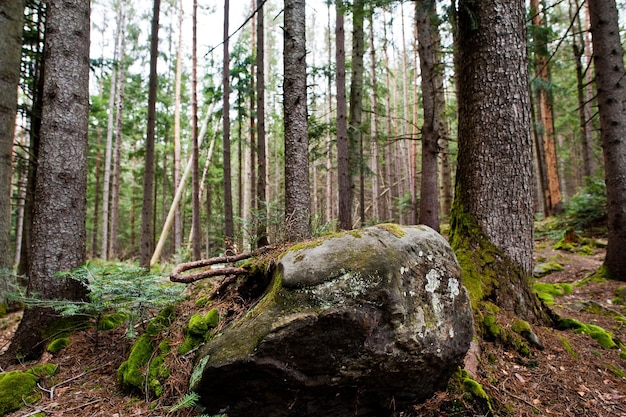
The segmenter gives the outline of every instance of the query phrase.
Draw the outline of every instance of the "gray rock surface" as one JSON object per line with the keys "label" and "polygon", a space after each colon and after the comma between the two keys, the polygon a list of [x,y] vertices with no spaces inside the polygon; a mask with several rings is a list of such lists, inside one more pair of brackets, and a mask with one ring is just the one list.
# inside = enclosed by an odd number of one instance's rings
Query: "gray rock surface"
{"label": "gray rock surface", "polygon": [[190,388],[199,393],[208,414],[226,412],[230,416],[382,416],[428,398],[440,389],[444,389],[449,378],[463,361],[473,335],[471,306],[465,288],[461,285],[460,268],[450,247],[440,235],[426,226],[380,225],[337,235],[292,248],[283,256],[276,269],[267,293],[246,316],[231,325],[201,349],[197,357]]}

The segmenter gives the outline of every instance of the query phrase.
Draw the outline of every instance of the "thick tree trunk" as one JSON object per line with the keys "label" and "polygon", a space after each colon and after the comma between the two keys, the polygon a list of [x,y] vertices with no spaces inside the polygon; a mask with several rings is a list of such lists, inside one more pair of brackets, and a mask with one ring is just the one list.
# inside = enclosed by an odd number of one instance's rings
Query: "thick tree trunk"
{"label": "thick tree trunk", "polygon": [[618,23],[618,13],[615,0],[589,0],[589,8],[593,46],[593,55],[600,121],[601,135],[605,165],[605,179],[607,194],[608,234],[608,245],[604,265],[610,277],[617,280],[626,281],[626,257],[623,252],[626,245],[626,86],[623,54]]}
{"label": "thick tree trunk", "polygon": [[17,91],[20,75],[21,44],[24,9],[24,1],[8,1],[0,4],[0,64],[0,268],[12,268],[13,259],[10,239],[11,227],[11,209],[13,146],[17,105]]}
{"label": "thick tree trunk", "polygon": [[287,238],[291,241],[306,239],[310,237],[310,201],[308,147],[307,94],[305,20],[305,0],[284,0],[284,75],[283,87],[284,101],[285,157],[285,216],[287,228]]}
{"label": "thick tree trunk", "polygon": [[[84,263],[86,256],[86,228],[87,146],[89,103],[89,64],[90,2],[86,0],[50,0],[48,4],[46,48],[47,52],[40,148],[35,195],[32,244],[32,257],[29,269],[28,293],[51,299],[82,300],[86,295],[86,288],[79,281],[55,276],[57,272],[70,270]],[[41,308],[27,309],[12,342],[10,353],[23,355],[24,359],[31,359],[39,356],[44,349],[42,332],[55,316],[52,310]]]}
{"label": "thick tree trunk", "polygon": [[433,47],[433,31],[438,29],[431,26],[431,21],[436,18],[436,12],[434,0],[425,0],[421,2],[416,2],[416,14],[422,81],[422,95],[424,118],[422,129],[422,168],[420,198],[419,222],[439,231],[437,167],[439,130],[439,116],[435,105],[436,77],[435,61],[436,53]]}
{"label": "thick tree trunk", "polygon": [[143,192],[141,230],[140,255],[140,265],[146,268],[150,268],[150,258],[153,246],[153,202],[155,150],[156,111],[157,89],[158,34],[160,7],[160,0],[154,0],[153,9],[151,35],[150,58],[150,67],[148,99],[147,131],[145,145],[145,160],[143,180]]}
{"label": "thick tree trunk", "polygon": [[524,5],[522,0],[480,0],[466,3],[458,11],[458,29],[456,67],[458,87],[459,136],[459,152],[456,191],[451,223],[451,244],[456,253],[463,270],[464,283],[469,290],[474,307],[480,307],[481,301],[488,300],[505,309],[531,319],[541,316],[538,300],[531,288],[533,243],[532,164],[530,129],[530,105],[528,83]]}

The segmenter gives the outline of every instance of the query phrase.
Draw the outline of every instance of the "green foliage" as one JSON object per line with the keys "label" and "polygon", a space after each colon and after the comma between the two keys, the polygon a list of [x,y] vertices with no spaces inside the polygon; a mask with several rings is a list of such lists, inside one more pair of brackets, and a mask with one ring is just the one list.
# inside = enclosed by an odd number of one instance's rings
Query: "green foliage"
{"label": "green foliage", "polygon": [[145,269],[126,264],[116,263],[103,263],[92,262],[71,271],[58,274],[63,276],[78,280],[86,285],[89,290],[89,301],[50,300],[37,298],[22,299],[28,306],[35,306],[52,307],[63,316],[86,316],[95,320],[98,330],[109,330],[126,322],[128,337],[135,338],[135,325],[148,317],[150,312],[171,304],[178,300],[182,299],[185,286],[173,284],[160,275],[149,273]]}
{"label": "green foliage", "polygon": [[[177,403],[170,407],[168,411],[167,410],[167,415],[170,415],[174,413],[183,409],[187,409],[196,407],[200,398],[199,394],[195,392],[191,392],[186,394],[181,398],[177,402]],[[210,416],[203,414],[197,417],[228,417],[227,414],[221,414]]]}
{"label": "green foliage", "polygon": [[564,204],[564,219],[569,227],[579,230],[583,230],[590,226],[605,223],[607,218],[606,205],[606,187],[603,179],[591,179],[589,185],[581,188],[571,199]]}

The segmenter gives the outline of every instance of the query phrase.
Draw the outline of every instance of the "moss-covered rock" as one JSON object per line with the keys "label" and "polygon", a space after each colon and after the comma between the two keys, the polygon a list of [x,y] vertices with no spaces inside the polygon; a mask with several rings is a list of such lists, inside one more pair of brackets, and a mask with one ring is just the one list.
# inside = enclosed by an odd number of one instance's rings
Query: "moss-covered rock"
{"label": "moss-covered rock", "polygon": [[549,274],[553,272],[562,271],[565,267],[557,262],[543,262],[536,265],[533,270],[533,275],[538,278]]}
{"label": "moss-covered rock", "polygon": [[208,339],[210,330],[216,327],[219,322],[219,314],[218,310],[214,308],[209,311],[206,315],[198,314],[192,315],[184,332],[185,334],[185,341],[179,346],[178,351],[179,354],[186,354],[201,345],[201,343]]}
{"label": "moss-covered rock", "polygon": [[40,400],[41,396],[40,392],[37,388],[37,383],[40,379],[54,375],[57,371],[58,367],[53,364],[40,364],[24,372],[17,370],[5,373],[0,373],[0,416],[6,415],[21,408],[26,404],[31,404]]}

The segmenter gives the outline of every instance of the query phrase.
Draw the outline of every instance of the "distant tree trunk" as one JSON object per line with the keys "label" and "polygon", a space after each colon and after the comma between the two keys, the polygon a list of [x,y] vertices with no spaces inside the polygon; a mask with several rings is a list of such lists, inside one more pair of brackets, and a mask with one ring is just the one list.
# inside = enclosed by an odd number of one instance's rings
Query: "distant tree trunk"
{"label": "distant tree trunk", "polygon": [[349,171],[351,208],[353,205],[352,200],[356,193],[356,189],[355,178],[359,175],[360,179],[359,205],[361,224],[364,225],[365,219],[365,210],[363,186],[363,170],[364,158],[363,151],[362,112],[363,80],[364,72],[363,58],[365,49],[364,40],[364,5],[363,0],[354,0],[352,4],[352,48],[350,88],[349,125],[348,133],[349,141]]}
{"label": "distant tree trunk", "polygon": [[473,2],[466,2],[457,10],[458,26],[456,69],[458,90],[459,132],[459,152],[455,199],[452,212],[450,241],[462,267],[464,285],[469,289],[474,306],[479,309],[484,299],[528,319],[542,317],[538,300],[531,287],[533,242],[532,163],[530,132],[530,107],[527,66],[525,12],[523,0],[478,0]]}
{"label": "distant tree trunk", "polygon": [[256,34],[257,38],[256,65],[257,91],[256,97],[257,101],[257,163],[258,167],[257,176],[257,184],[256,188],[257,194],[256,205],[258,220],[257,233],[257,247],[265,246],[269,243],[267,235],[266,179],[267,171],[266,142],[265,117],[265,37],[264,10],[264,4],[261,4],[257,13],[257,30]]}
{"label": "distant tree trunk", "polygon": [[380,158],[379,140],[378,119],[378,99],[377,84],[376,57],[374,37],[374,12],[373,8],[369,16],[370,20],[369,29],[370,55],[370,77],[372,85],[371,96],[371,145],[372,149],[370,169],[372,173],[372,217],[377,222],[381,220],[381,189]]}
{"label": "distant tree trunk", "polygon": [[[89,57],[90,9],[88,0],[50,0],[48,4],[46,47],[46,64],[40,150],[36,184],[32,242],[32,257],[29,269],[28,294],[51,299],[82,300],[86,295],[86,288],[79,281],[55,276],[57,272],[70,270],[83,264],[86,258],[86,213],[87,157],[89,104]],[[57,316],[52,309],[38,307],[25,310],[23,318],[12,341],[9,354],[20,354],[22,359],[29,360],[39,357],[44,348],[42,331]]]}
{"label": "distant tree trunk", "polygon": [[[174,96],[174,162],[173,173],[174,189],[177,189],[180,183],[181,169],[181,125],[180,127],[181,109],[182,70],[183,30],[183,22],[184,12],[182,0],[179,1],[179,33],[176,60],[175,91]],[[178,205],[175,210],[173,229],[173,239],[174,243],[173,252],[175,253],[181,248],[183,235],[181,217],[181,211]]]}
{"label": "distant tree trunk", "polygon": [[225,220],[224,229],[224,238],[226,242],[226,248],[230,247],[234,242],[234,228],[233,209],[232,186],[231,161],[230,128],[230,84],[229,33],[229,0],[224,0],[224,14],[223,55],[224,59],[223,66],[223,165],[224,211]]}
{"label": "distant tree trunk", "polygon": [[26,194],[24,204],[24,214],[20,258],[17,269],[17,275],[27,275],[30,263],[32,250],[31,249],[35,184],[39,151],[41,121],[45,67],[45,30],[40,29],[45,25],[47,5],[40,3],[37,7],[37,35],[30,45],[30,49],[33,54],[35,62],[30,68],[33,68],[31,76],[33,80],[33,85],[31,93],[33,100],[30,112],[29,153]]}
{"label": "distant tree trunk", "polygon": [[351,198],[351,186],[349,162],[349,148],[346,94],[345,40],[344,23],[344,16],[345,10],[342,0],[336,1],[336,15],[335,38],[336,48],[335,52],[336,66],[336,89],[337,111],[337,153],[338,193],[338,227],[342,230],[352,230]]}
{"label": "distant tree trunk", "polygon": [[626,88],[624,62],[624,52],[621,45],[618,12],[615,0],[589,0],[589,8],[593,46],[593,55],[600,121],[601,136],[605,166],[605,179],[607,194],[608,234],[608,244],[604,266],[612,279],[626,281],[626,257],[623,252],[626,246]]}
{"label": "distant tree trunk", "polygon": [[[256,108],[257,103],[256,96],[256,60],[250,62],[250,81],[251,79],[250,90],[249,106],[250,116],[250,150],[248,160],[248,175],[249,191],[247,201],[248,201],[246,213],[252,221],[256,217],[253,213],[255,211],[257,196],[256,185],[257,187],[257,178],[256,173],[257,159],[256,155],[257,151],[256,142],[256,119],[257,115]],[[256,42],[257,38],[256,19],[252,19],[251,26],[251,50],[255,55],[257,52]],[[256,10],[256,0],[251,0],[251,8],[253,12]],[[250,242],[253,249],[257,242]]]}
{"label": "distant tree trunk", "polygon": [[[108,253],[110,258],[117,259],[118,251],[118,234],[121,170],[121,154],[123,131],[124,90],[125,86],[125,66],[124,62],[125,58],[125,11],[122,10],[121,36],[118,67],[116,100],[117,104],[116,123],[116,135],[112,165],[113,171],[112,180],[110,228],[109,248]],[[124,8],[125,4],[120,1],[120,7]]]}
{"label": "distant tree trunk", "polygon": [[592,106],[591,99],[587,93],[588,90],[585,77],[586,65],[583,60],[586,58],[585,51],[586,47],[585,34],[588,28],[583,29],[580,16],[583,6],[579,7],[576,1],[570,0],[570,19],[574,20],[575,33],[572,38],[572,46],[576,65],[578,108],[579,112],[582,156],[583,161],[582,168],[582,175],[586,181],[593,176],[596,169],[593,156],[592,113]]}
{"label": "distant tree trunk", "polygon": [[398,196],[398,186],[396,181],[394,180],[396,168],[395,159],[395,142],[392,138],[393,134],[392,127],[391,94],[390,63],[388,50],[387,21],[385,9],[383,9],[383,52],[385,73],[386,103],[386,144],[384,152],[385,170],[385,176],[388,190],[386,200],[387,212],[386,214],[387,220],[396,221],[400,220],[398,219],[395,201]]}
{"label": "distant tree trunk", "polygon": [[0,4],[0,64],[0,268],[5,269],[12,268],[13,259],[10,239],[11,223],[12,161],[13,144],[15,132],[15,124],[17,108],[17,91],[20,75],[20,67],[24,6],[23,1],[10,1]]}
{"label": "distant tree trunk", "polygon": [[[326,222],[330,222],[333,218],[335,200],[333,192],[333,142],[332,133],[329,131],[326,137],[326,157],[325,166],[326,170],[325,183],[325,214],[324,218]],[[328,72],[326,90],[328,109],[328,113],[326,119],[329,126],[332,122],[333,107],[332,92],[332,76],[330,75],[332,71],[332,55],[331,6],[332,2],[326,2],[327,8],[327,40],[326,38]]]}
{"label": "distant tree trunk", "polygon": [[160,0],[154,0],[153,9],[151,35],[150,60],[150,68],[148,98],[147,131],[145,145],[145,160],[143,180],[143,191],[140,252],[140,265],[145,268],[149,268],[153,244],[153,198],[154,180],[155,150],[156,110],[157,88],[158,37],[160,5]]}
{"label": "distant tree trunk", "polygon": [[439,132],[439,115],[435,104],[436,86],[436,70],[435,65],[437,52],[433,46],[433,32],[438,29],[431,25],[432,20],[437,18],[434,0],[426,0],[416,3],[416,13],[418,41],[422,81],[422,95],[424,118],[422,129],[422,166],[419,222],[439,231],[437,167]]}
{"label": "distant tree trunk", "polygon": [[548,60],[549,56],[547,32],[543,25],[539,8],[539,0],[531,0],[530,4],[531,10],[531,18],[534,30],[534,42],[535,74],[538,84],[534,90],[537,97],[537,117],[540,127],[538,131],[542,138],[545,175],[547,182],[544,186],[544,209],[547,216],[562,212],[562,199],[559,179],[554,126],[553,101],[550,89],[551,78]]}
{"label": "distant tree trunk", "polygon": [[305,0],[284,0],[284,76],[283,87],[284,101],[285,169],[285,215],[288,240],[293,241],[306,239],[311,236],[310,225],[310,196],[309,179],[307,102],[306,49]]}
{"label": "distant tree trunk", "polygon": [[199,173],[199,152],[198,129],[197,69],[197,0],[193,0],[192,25],[192,98],[191,102],[192,106],[192,159],[193,163],[192,172],[192,234],[193,260],[199,260],[201,257],[201,235],[200,212],[200,200],[199,196],[200,192]]}

